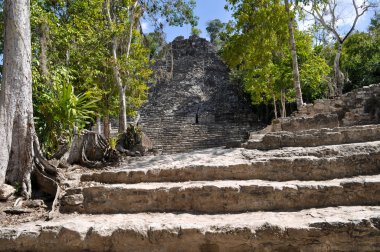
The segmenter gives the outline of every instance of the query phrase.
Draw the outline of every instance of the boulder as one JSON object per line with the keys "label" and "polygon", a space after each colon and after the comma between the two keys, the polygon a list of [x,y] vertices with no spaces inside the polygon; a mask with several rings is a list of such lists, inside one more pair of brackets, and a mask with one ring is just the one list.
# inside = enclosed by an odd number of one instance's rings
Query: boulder
{"label": "boulder", "polygon": [[0,200],[7,200],[10,196],[16,192],[16,189],[12,186],[5,184],[4,184],[0,186]]}

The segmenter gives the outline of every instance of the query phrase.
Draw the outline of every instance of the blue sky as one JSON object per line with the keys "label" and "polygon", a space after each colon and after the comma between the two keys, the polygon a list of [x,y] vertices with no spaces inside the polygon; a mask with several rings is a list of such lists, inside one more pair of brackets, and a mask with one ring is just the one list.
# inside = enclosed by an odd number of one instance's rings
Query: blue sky
{"label": "blue sky", "polygon": [[[215,19],[219,19],[223,22],[228,22],[231,18],[231,14],[224,9],[225,4],[226,4],[225,0],[197,0],[197,5],[195,10],[195,14],[199,17],[198,27],[202,32],[201,37],[208,37],[206,30],[206,23],[211,20]],[[164,30],[167,34],[167,40],[172,41],[176,37],[180,35],[187,37],[191,34],[191,29],[190,25],[182,27],[168,27]]]}
{"label": "blue sky", "polygon": [[[225,0],[197,0],[197,5],[195,11],[195,15],[199,17],[198,28],[202,30],[201,37],[208,37],[206,30],[206,23],[211,20],[215,19],[219,19],[223,22],[227,22],[232,19],[230,13],[225,10],[224,7],[226,3]],[[180,36],[188,37],[191,32],[191,25],[185,25],[182,27],[170,27],[166,26],[164,30],[165,30],[167,37],[167,41],[172,41],[175,37]],[[143,24],[144,32],[150,31],[148,24]]]}
{"label": "blue sky", "polygon": [[[202,32],[201,37],[204,37],[208,39],[208,35],[205,29],[208,21],[215,19],[219,19],[223,22],[227,22],[232,19],[231,17],[231,13],[227,12],[224,8],[226,4],[226,0],[197,0],[197,5],[195,10],[195,14],[199,17],[198,27]],[[167,41],[172,41],[175,37],[179,36],[183,36],[186,38],[190,35],[191,29],[190,25],[186,25],[182,27],[165,27],[166,37]],[[364,14],[359,20],[357,24],[356,29],[362,31],[366,31],[368,27],[371,18],[374,14],[374,11],[371,11]],[[338,2],[343,3],[343,6],[346,5],[341,14],[342,14],[343,18],[348,22],[352,21],[352,11],[349,7],[351,4],[351,0],[338,0]],[[143,24],[144,32],[149,32],[150,28],[148,24]],[[300,23],[298,24],[301,26],[307,25],[308,22],[304,22],[304,24]],[[343,22],[341,25],[342,28],[347,27]],[[356,0],[359,2],[363,0]]]}

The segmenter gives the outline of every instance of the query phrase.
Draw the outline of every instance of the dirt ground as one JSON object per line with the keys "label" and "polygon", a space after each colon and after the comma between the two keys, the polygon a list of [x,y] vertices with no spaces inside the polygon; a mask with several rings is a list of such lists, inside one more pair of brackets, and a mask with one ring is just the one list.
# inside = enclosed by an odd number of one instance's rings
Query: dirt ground
{"label": "dirt ground", "polygon": [[[43,195],[41,195],[37,192],[35,192],[31,200],[26,200],[21,197],[16,195],[12,195],[7,201],[0,201],[0,226],[4,227],[5,226],[17,225],[17,224],[36,221],[41,220],[48,220],[49,214],[51,207],[52,200]],[[92,171],[90,169],[77,165],[75,165],[65,169],[59,169],[60,185],[62,189],[64,189],[76,183],[79,183],[79,178],[81,174]],[[111,167],[107,167],[98,170],[106,170],[111,169]]]}

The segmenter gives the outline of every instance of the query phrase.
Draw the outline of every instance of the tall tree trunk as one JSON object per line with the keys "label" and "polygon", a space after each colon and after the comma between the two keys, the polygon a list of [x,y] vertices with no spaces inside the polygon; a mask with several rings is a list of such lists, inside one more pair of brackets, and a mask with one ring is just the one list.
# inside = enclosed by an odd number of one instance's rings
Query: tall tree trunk
{"label": "tall tree trunk", "polygon": [[334,79],[335,77],[334,86],[335,91],[334,93],[339,96],[342,94],[343,90],[344,80],[342,72],[340,70],[340,60],[343,43],[339,43],[339,44],[335,58],[334,63]]}
{"label": "tall tree trunk", "polygon": [[297,109],[299,109],[302,107],[303,103],[302,93],[301,88],[299,70],[298,64],[296,47],[293,29],[293,24],[294,20],[290,12],[289,4],[289,0],[285,0],[285,5],[286,11],[288,15],[288,22],[289,38],[291,50],[292,60],[293,78],[293,82],[296,93],[296,97]]}
{"label": "tall tree trunk", "polygon": [[100,135],[102,134],[102,130],[101,119],[99,116],[97,116],[96,121],[96,133]]}
{"label": "tall tree trunk", "polygon": [[125,133],[127,129],[127,115],[126,104],[126,100],[125,87],[120,87],[119,90],[119,125],[118,132],[121,133]]}
{"label": "tall tree trunk", "polygon": [[103,134],[106,140],[109,142],[110,138],[110,123],[109,112],[107,111],[103,117]]}
{"label": "tall tree trunk", "polygon": [[114,61],[115,66],[114,64],[113,71],[115,80],[118,88],[119,96],[119,127],[118,132],[120,133],[124,133],[127,127],[126,106],[126,101],[125,88],[122,82],[122,81],[119,68],[117,64],[118,59],[117,54],[117,40],[115,36],[112,41],[112,53]]}
{"label": "tall tree trunk", "polygon": [[286,117],[286,98],[284,90],[281,90],[281,117],[284,118]]}
{"label": "tall tree trunk", "polygon": [[44,21],[40,26],[39,29],[40,27],[40,52],[39,59],[40,69],[41,75],[46,83],[48,83],[48,77],[49,73],[47,63],[48,40],[48,36],[49,28],[48,24]]}
{"label": "tall tree trunk", "polygon": [[0,92],[0,142],[2,146],[0,149],[0,186],[6,181],[12,184],[17,184],[22,186],[22,190],[26,197],[30,197],[31,189],[30,175],[32,171],[33,163],[33,135],[34,131],[32,97],[31,49],[30,18],[30,4],[29,0],[5,0],[4,4],[5,22],[4,55],[3,81]]}
{"label": "tall tree trunk", "polygon": [[274,111],[275,119],[279,118],[278,117],[278,114],[276,100],[275,94],[273,92],[273,101]]}

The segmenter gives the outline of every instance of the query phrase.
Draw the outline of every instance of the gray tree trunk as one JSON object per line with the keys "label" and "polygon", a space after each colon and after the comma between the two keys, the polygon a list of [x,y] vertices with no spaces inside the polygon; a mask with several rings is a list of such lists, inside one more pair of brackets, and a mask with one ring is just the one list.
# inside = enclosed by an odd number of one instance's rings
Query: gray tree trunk
{"label": "gray tree trunk", "polygon": [[284,90],[281,90],[281,117],[284,118],[286,117],[286,99]]}
{"label": "gray tree trunk", "polygon": [[5,29],[4,46],[4,58],[3,81],[0,93],[0,142],[2,145],[0,149],[0,186],[6,181],[12,184],[17,184],[22,186],[22,190],[28,198],[31,193],[31,188],[30,175],[32,171],[33,163],[33,135],[34,131],[32,97],[31,49],[30,16],[30,0],[4,0]]}
{"label": "gray tree trunk", "polygon": [[119,133],[123,133],[126,131],[127,127],[126,106],[126,102],[125,87],[122,82],[122,79],[121,79],[119,67],[117,65],[118,58],[117,55],[117,41],[116,37],[114,37],[112,43],[112,53],[114,61],[115,66],[114,64],[113,70],[116,83],[117,88],[118,86],[119,98],[119,126],[118,131]]}
{"label": "gray tree trunk", "polygon": [[339,43],[339,44],[335,58],[334,63],[334,79],[335,77],[334,86],[335,91],[334,93],[339,96],[342,95],[344,82],[344,77],[340,69],[340,60],[343,43]]}
{"label": "gray tree trunk", "polygon": [[48,41],[49,37],[48,32],[49,34],[49,28],[48,24],[44,21],[40,26],[40,35],[40,55],[39,59],[40,67],[41,74],[45,81],[48,82],[48,78],[49,72],[47,62]]}
{"label": "gray tree trunk", "polygon": [[127,117],[126,100],[125,87],[123,86],[121,87],[119,87],[119,125],[118,132],[121,133],[125,133],[127,129]]}
{"label": "gray tree trunk", "polygon": [[274,111],[275,119],[279,118],[278,117],[278,114],[276,100],[275,94],[273,92],[273,101]]}
{"label": "gray tree trunk", "polygon": [[296,97],[297,109],[299,109],[302,107],[303,103],[302,93],[301,88],[299,70],[297,56],[296,46],[293,29],[293,24],[294,20],[290,12],[289,4],[289,0],[285,0],[285,5],[286,11],[288,15],[288,23],[289,37],[291,50],[292,60],[293,78],[293,82],[296,93]]}
{"label": "gray tree trunk", "polygon": [[110,123],[109,112],[107,111],[103,117],[103,134],[106,140],[109,142],[110,138]]}

